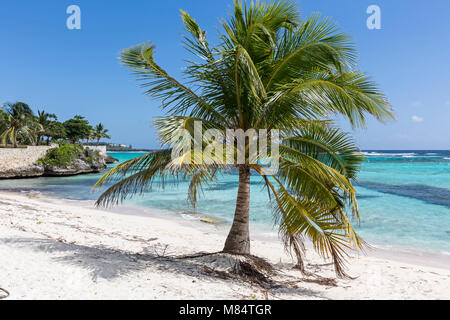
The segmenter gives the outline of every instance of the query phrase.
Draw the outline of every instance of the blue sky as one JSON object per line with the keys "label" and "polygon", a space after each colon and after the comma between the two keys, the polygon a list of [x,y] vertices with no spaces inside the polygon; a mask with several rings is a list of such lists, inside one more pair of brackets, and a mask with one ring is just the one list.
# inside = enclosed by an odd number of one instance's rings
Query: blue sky
{"label": "blue sky", "polygon": [[[179,9],[187,10],[208,33],[210,39],[214,39],[220,21],[232,7],[232,0],[171,0],[159,1],[53,0],[42,1],[2,0],[0,7],[0,102],[25,101],[35,108],[58,114],[62,121],[80,113],[93,123],[103,122],[113,136],[112,141],[143,147],[155,148],[159,146],[152,124],[152,118],[161,114],[158,103],[144,96],[130,72],[119,64],[118,55],[121,50],[150,39],[157,47],[154,59],[174,76],[179,76],[186,54],[180,42],[183,32]],[[317,11],[334,19],[354,40],[359,51],[359,68],[373,77],[387,95],[396,112],[397,120],[386,124],[369,121],[367,129],[354,131],[355,136],[362,149],[450,149],[450,40],[450,2],[446,0],[421,1],[403,0],[298,0],[298,6],[305,17]],[[66,26],[66,8],[73,4],[80,6],[82,15],[81,30],[68,30]],[[381,8],[382,30],[369,30],[366,26],[367,6],[377,4]],[[340,124],[346,131],[352,129],[341,119]]]}

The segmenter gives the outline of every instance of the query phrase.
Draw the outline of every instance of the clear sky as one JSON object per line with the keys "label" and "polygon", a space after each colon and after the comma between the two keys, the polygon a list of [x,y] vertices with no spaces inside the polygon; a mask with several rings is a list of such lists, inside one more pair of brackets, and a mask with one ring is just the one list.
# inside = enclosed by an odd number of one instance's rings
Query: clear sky
{"label": "clear sky", "polygon": [[[158,63],[175,76],[179,76],[186,53],[181,45],[182,27],[179,9],[183,9],[190,13],[208,33],[210,39],[214,39],[220,21],[232,6],[232,0],[167,0],[163,1],[49,0],[42,1],[2,0],[0,6],[0,102],[22,101],[31,105],[34,110],[41,109],[58,114],[61,121],[78,114],[85,116],[94,124],[101,121],[111,131],[112,141],[140,147],[157,148],[159,144],[152,126],[152,118],[161,114],[158,103],[144,96],[130,72],[119,64],[118,55],[121,50],[150,39],[157,47],[155,58]],[[298,5],[304,17],[318,11],[334,19],[344,31],[352,35],[359,51],[360,69],[373,77],[387,95],[396,112],[397,121],[386,124],[370,121],[367,129],[353,132],[362,149],[450,149],[450,0],[417,1],[403,0],[298,0]],[[381,9],[381,30],[369,30],[366,25],[368,5],[377,4]],[[81,9],[81,30],[67,30],[67,6],[77,4]],[[352,130],[346,123],[339,121],[346,130]]]}

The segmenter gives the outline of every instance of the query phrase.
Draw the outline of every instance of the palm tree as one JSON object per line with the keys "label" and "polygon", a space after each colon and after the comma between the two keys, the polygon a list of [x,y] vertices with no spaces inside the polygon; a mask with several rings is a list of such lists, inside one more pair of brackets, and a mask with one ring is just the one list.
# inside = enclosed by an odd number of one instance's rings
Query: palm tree
{"label": "palm tree", "polygon": [[3,133],[6,128],[6,122],[7,116],[0,107],[0,133]]}
{"label": "palm tree", "polygon": [[112,138],[108,135],[108,131],[110,130],[105,129],[102,123],[100,123],[94,127],[94,136],[97,141],[97,146],[99,143],[100,139],[104,138],[108,139]]}
{"label": "palm tree", "polygon": [[91,125],[89,129],[89,134],[87,135],[85,139],[86,139],[86,144],[89,144],[91,140],[95,140],[96,138],[95,131],[93,127]]}
{"label": "palm tree", "polygon": [[3,120],[4,125],[6,129],[0,134],[0,139],[4,145],[8,140],[13,144],[14,148],[18,148],[18,137],[20,136],[25,139],[27,139],[33,143],[35,140],[33,129],[31,128],[33,121],[34,116],[32,111],[28,105],[22,102],[18,102],[13,104],[9,103],[5,104],[3,108],[6,115]]}
{"label": "palm tree", "polygon": [[52,120],[55,121],[57,120],[57,116],[54,114],[50,114],[45,112],[44,110],[40,111],[38,109],[38,116],[36,117],[36,121],[39,125],[40,130],[36,130],[36,145],[40,145],[43,136],[47,136],[47,144],[49,139],[49,137],[51,133],[50,131],[50,127]]}
{"label": "palm tree", "polygon": [[[166,148],[128,161],[112,169],[97,182],[97,187],[114,178],[122,179],[110,187],[98,198],[97,205],[105,206],[117,204],[131,195],[149,190],[153,183],[163,182],[167,176],[190,179],[188,197],[195,207],[198,191],[206,184],[217,180],[217,173],[234,167],[240,172],[234,220],[223,250],[228,253],[250,254],[249,217],[250,191],[250,175],[260,175],[274,203],[274,213],[284,245],[296,254],[299,268],[303,268],[304,238],[310,239],[319,253],[332,259],[338,276],[346,276],[343,267],[346,250],[363,248],[365,244],[352,227],[351,217],[359,219],[355,190],[352,184],[364,158],[350,136],[343,132],[327,119],[334,115],[343,115],[355,127],[364,127],[367,115],[371,115],[381,121],[392,119],[393,113],[385,97],[371,80],[356,68],[356,52],[348,36],[340,32],[330,20],[314,15],[302,21],[294,1],[243,4],[235,0],[234,12],[222,24],[224,31],[220,36],[218,46],[210,48],[205,33],[188,13],[181,12],[187,35],[184,40],[185,47],[194,57],[183,71],[188,83],[184,85],[169,74],[154,61],[154,46],[145,43],[123,51],[120,60],[134,71],[149,96],[161,101],[163,110],[168,114],[155,121],[162,142]],[[201,121],[202,129],[214,129],[223,133],[227,129],[256,129],[256,135],[265,135],[276,148],[269,150],[268,157],[279,161],[280,167],[277,174],[272,173],[263,166],[252,162],[249,155],[250,139],[245,140],[245,164],[228,165],[218,151],[202,159],[191,149],[172,157],[175,145],[174,133],[183,129],[189,131],[188,142],[195,146],[195,121]],[[200,144],[204,152],[213,145],[224,150],[228,146],[237,147],[236,139],[212,140],[204,139]],[[279,129],[279,137],[272,139],[258,129]]]}

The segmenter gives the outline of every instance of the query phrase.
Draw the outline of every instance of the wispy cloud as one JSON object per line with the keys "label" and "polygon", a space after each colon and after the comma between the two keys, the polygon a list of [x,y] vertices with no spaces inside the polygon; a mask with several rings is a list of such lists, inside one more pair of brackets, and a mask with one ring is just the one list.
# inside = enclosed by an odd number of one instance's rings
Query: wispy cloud
{"label": "wispy cloud", "polygon": [[415,116],[412,116],[411,120],[414,122],[419,123],[424,122],[424,118],[414,115]]}
{"label": "wispy cloud", "polygon": [[411,107],[419,107],[423,106],[423,103],[420,101],[414,101],[411,103]]}

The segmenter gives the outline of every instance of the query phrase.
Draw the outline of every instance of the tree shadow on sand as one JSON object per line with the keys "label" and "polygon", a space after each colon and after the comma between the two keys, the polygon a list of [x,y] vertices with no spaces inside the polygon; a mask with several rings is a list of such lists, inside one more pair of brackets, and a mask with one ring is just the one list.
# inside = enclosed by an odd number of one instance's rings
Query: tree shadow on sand
{"label": "tree shadow on sand", "polygon": [[284,276],[280,278],[280,273],[269,264],[260,258],[252,256],[238,256],[220,253],[203,253],[190,256],[174,256],[166,253],[167,246],[157,245],[147,248],[141,253],[134,253],[107,247],[102,245],[88,246],[71,243],[66,243],[60,240],[35,238],[13,238],[0,239],[1,243],[19,248],[25,248],[43,252],[60,254],[60,256],[51,258],[56,262],[69,264],[89,271],[93,281],[100,279],[110,280],[150,268],[163,271],[181,274],[202,280],[229,281],[237,285],[248,283],[260,289],[265,293],[267,298],[273,297],[277,294],[292,294],[321,299],[325,298],[317,292],[297,286],[303,279]]}

